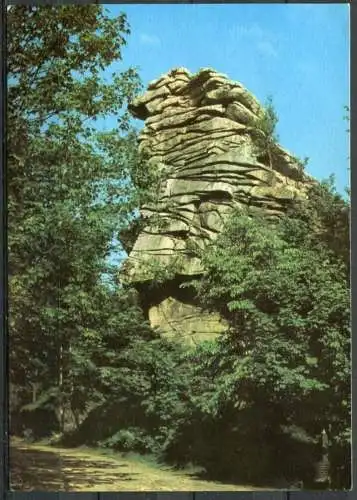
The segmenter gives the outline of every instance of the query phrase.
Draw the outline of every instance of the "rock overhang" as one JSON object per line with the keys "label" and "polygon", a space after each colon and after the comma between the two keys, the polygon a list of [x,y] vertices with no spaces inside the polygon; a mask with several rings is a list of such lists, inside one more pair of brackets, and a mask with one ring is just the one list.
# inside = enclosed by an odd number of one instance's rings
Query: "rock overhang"
{"label": "rock overhang", "polygon": [[[191,252],[195,245],[202,249],[222,231],[225,222],[235,208],[249,207],[269,217],[278,217],[284,213],[289,202],[299,196],[304,197],[307,188],[314,180],[302,171],[295,157],[277,143],[273,145],[271,165],[267,165],[257,153],[252,124],[265,110],[252,93],[239,82],[231,81],[228,77],[209,68],[205,68],[194,74],[183,68],[175,68],[148,85],[147,91],[132,102],[129,108],[133,116],[146,121],[140,136],[140,151],[145,153],[152,168],[160,169],[157,202],[140,208],[145,222],[129,255],[126,267],[126,279],[145,293],[145,284],[150,285],[155,278],[155,266],[171,272],[169,279],[173,273],[177,286],[190,276],[198,276],[204,271],[199,258]],[[179,320],[173,312],[180,302],[171,290],[165,298],[160,295],[159,303],[152,305],[148,315],[156,326],[160,326],[160,314],[171,312],[175,317],[175,332]],[[187,305],[194,300],[188,296],[184,300],[186,304],[182,327],[187,332],[194,323],[187,320]],[[212,337],[222,330],[211,316],[206,316],[208,324],[213,325]],[[167,333],[169,322],[162,317],[162,329]],[[203,327],[206,336],[210,333]],[[197,311],[203,317],[205,312]]]}

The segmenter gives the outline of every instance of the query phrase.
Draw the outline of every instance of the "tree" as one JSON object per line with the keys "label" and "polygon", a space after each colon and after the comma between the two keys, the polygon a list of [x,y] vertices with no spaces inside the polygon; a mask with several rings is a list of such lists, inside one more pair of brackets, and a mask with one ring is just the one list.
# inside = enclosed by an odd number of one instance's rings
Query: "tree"
{"label": "tree", "polygon": [[313,249],[319,250],[321,247],[329,250],[334,260],[344,263],[344,275],[348,283],[350,279],[350,203],[336,190],[334,176],[332,175],[327,179],[314,184],[307,190],[307,199],[295,199],[287,211],[287,217],[282,220],[282,227],[286,228],[286,236],[292,244],[304,245],[308,244]]}
{"label": "tree", "polygon": [[[19,390],[21,406],[30,411],[40,407],[59,411],[62,430],[64,426],[64,412],[73,388],[71,359],[84,333],[100,323],[102,306],[108,291],[102,282],[103,273],[110,271],[106,260],[112,248],[113,237],[132,219],[139,193],[130,181],[130,174],[137,160],[136,134],[131,129],[126,106],[141,87],[134,68],[113,74],[109,83],[106,76],[111,64],[121,59],[123,47],[130,30],[124,14],[111,19],[101,5],[74,6],[14,6],[8,12],[8,171],[10,335],[10,380]],[[117,115],[117,128],[107,132],[99,132],[95,125],[97,118]]]}
{"label": "tree", "polygon": [[[73,394],[74,402],[83,416],[84,408],[88,403],[88,395],[85,390],[90,386],[92,393],[91,401],[92,407],[75,431],[64,437],[64,442],[71,445],[86,444],[106,446],[115,449],[161,454],[172,437],[181,420],[185,418],[185,395],[189,381],[187,366],[182,362],[185,350],[184,346],[160,337],[144,319],[140,309],[125,292],[115,292],[111,301],[104,306],[111,321],[108,329],[108,322],[104,322],[103,328],[97,327],[83,335],[80,346],[74,363],[76,375],[76,390]],[[92,394],[96,394],[95,402]]]}
{"label": "tree", "polygon": [[[229,323],[229,330],[214,344],[201,349],[194,364],[196,375],[191,375],[192,387],[199,387],[193,394],[200,412],[214,421],[242,427],[244,431],[239,436],[250,435],[250,428],[270,450],[263,469],[258,468],[259,455],[255,455],[256,470],[261,471],[270,464],[275,463],[280,467],[302,467],[304,462],[295,457],[289,462],[286,451],[280,459],[283,430],[297,427],[306,433],[315,444],[310,451],[312,458],[315,450],[318,459],[318,440],[324,428],[330,435],[330,456],[339,455],[339,464],[334,463],[332,473],[334,487],[338,487],[335,472],[339,466],[348,471],[350,456],[350,302],[345,265],[329,248],[330,241],[318,246],[315,241],[309,240],[309,226],[292,225],[288,219],[273,224],[265,220],[238,213],[229,222],[225,231],[202,257],[207,270],[202,281],[194,283],[202,306],[219,312]],[[238,435],[233,433],[227,441],[239,445]],[[211,379],[209,384],[200,383],[201,377]],[[299,471],[307,480],[310,471]],[[347,471],[344,487],[348,487],[349,476]],[[231,462],[238,468],[232,457]]]}
{"label": "tree", "polygon": [[[279,140],[279,137],[276,131],[276,127],[279,120],[273,101],[272,96],[268,96],[264,105],[258,116],[250,120],[248,124],[253,135],[254,139],[254,143],[256,147],[258,156],[263,162],[267,162],[270,168],[273,168],[273,162],[274,150]],[[293,156],[294,161],[299,168],[301,174],[306,167],[309,161],[308,156],[303,159],[296,156]]]}
{"label": "tree", "polygon": [[278,117],[274,106],[272,97],[268,95],[268,97],[262,111],[259,116],[253,119],[250,124],[254,133],[255,141],[255,145],[257,146],[259,155],[264,157],[267,156],[270,168],[272,168],[273,163],[272,152],[273,147],[279,140],[276,130],[276,126],[278,122]]}

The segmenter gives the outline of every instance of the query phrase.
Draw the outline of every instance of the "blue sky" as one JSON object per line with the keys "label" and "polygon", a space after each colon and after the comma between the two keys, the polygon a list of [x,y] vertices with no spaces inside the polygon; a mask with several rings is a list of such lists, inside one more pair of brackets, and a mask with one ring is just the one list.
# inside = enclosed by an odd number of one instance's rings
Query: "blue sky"
{"label": "blue sky", "polygon": [[345,4],[205,4],[127,5],[106,5],[113,15],[126,12],[132,32],[123,53],[123,63],[117,66],[119,70],[130,65],[137,66],[144,85],[175,67],[183,66],[194,73],[203,67],[211,67],[241,82],[263,103],[268,95],[272,95],[279,119],[277,129],[281,145],[300,157],[308,156],[310,160],[307,171],[320,180],[335,172],[337,189],[342,192],[349,183],[349,138],[346,132],[347,124],[342,118],[345,114],[344,106],[349,104],[349,6]]}

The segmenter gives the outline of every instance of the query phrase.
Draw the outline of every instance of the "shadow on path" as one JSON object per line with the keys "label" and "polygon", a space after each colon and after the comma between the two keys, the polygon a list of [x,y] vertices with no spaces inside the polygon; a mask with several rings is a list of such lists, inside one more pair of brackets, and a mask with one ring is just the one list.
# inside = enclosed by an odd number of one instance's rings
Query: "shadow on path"
{"label": "shadow on path", "polygon": [[204,479],[197,472],[177,470],[152,463],[146,463],[133,457],[126,457],[118,453],[115,457],[109,457],[95,450],[75,448],[66,449],[33,443],[27,443],[17,438],[11,438],[10,445],[10,474],[11,490],[22,491],[145,491],[245,491],[264,490],[264,488],[247,485],[230,484]]}
{"label": "shadow on path", "polygon": [[[28,449],[24,446],[11,446],[10,455],[10,478],[12,490],[31,491],[70,491],[76,489],[89,488],[97,484],[101,484],[101,489],[104,490],[107,484],[112,484],[118,481],[131,481],[136,474],[133,472],[124,471],[129,467],[125,464],[115,464],[115,468],[120,470],[113,470],[113,463],[107,462],[99,459],[97,460],[81,459],[69,456],[59,454],[58,451],[43,451],[32,449]],[[120,469],[124,469],[122,473]]]}

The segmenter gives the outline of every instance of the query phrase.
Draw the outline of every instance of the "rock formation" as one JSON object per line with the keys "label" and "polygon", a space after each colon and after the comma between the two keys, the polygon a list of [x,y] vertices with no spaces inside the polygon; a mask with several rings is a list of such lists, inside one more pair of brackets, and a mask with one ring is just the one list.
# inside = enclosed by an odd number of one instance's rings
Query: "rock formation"
{"label": "rock formation", "polygon": [[[304,174],[296,159],[279,145],[274,145],[271,155],[271,164],[255,142],[254,120],[263,113],[263,109],[255,97],[239,83],[230,81],[226,76],[205,68],[194,75],[179,67],[149,84],[147,92],[132,103],[130,110],[134,117],[145,120],[145,125],[140,135],[140,150],[149,157],[148,164],[160,172],[160,181],[157,187],[157,202],[141,208],[141,215],[144,225],[133,246],[124,267],[126,279],[135,285],[140,292],[151,323],[167,335],[177,336],[190,343],[212,338],[223,330],[224,325],[217,315],[204,312],[198,308],[190,291],[179,285],[189,277],[198,276],[203,272],[201,263],[192,250],[195,245],[202,248],[221,231],[225,220],[234,207],[249,207],[268,216],[279,216],[294,197],[303,195],[305,187],[313,180]],[[159,270],[163,276],[156,284],[152,280]]]}

